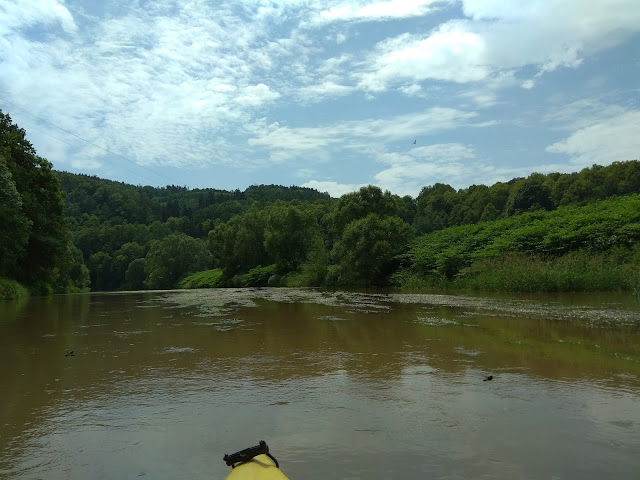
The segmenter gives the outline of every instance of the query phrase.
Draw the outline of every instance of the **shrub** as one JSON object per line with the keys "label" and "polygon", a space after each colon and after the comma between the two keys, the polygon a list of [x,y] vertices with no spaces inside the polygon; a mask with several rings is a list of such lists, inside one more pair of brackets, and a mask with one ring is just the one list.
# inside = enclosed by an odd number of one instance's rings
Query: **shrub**
{"label": "shrub", "polygon": [[0,300],[15,300],[28,297],[29,293],[27,289],[17,282],[0,276]]}

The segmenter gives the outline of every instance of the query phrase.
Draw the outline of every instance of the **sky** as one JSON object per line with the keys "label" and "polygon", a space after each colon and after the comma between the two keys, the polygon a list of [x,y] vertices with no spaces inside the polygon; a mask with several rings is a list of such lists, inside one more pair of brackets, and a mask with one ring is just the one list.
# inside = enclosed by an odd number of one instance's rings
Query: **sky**
{"label": "sky", "polygon": [[459,188],[525,177],[532,173],[574,172],[593,165],[640,158],[640,6],[637,0],[332,0],[232,1],[181,0],[0,0],[0,109],[22,127],[39,154],[53,163],[55,169],[92,175],[138,185],[183,185],[192,188],[242,189],[259,183],[313,187],[337,197],[371,183],[399,195],[417,196],[422,187],[441,182]]}

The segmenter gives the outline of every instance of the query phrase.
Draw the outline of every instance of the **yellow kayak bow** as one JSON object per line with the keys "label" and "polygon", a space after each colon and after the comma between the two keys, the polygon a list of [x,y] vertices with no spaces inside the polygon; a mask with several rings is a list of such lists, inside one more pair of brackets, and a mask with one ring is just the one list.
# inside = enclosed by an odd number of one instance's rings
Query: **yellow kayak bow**
{"label": "yellow kayak bow", "polygon": [[278,462],[270,453],[266,442],[260,441],[259,445],[242,450],[231,455],[224,455],[224,461],[233,468],[225,480],[289,480],[280,470]]}

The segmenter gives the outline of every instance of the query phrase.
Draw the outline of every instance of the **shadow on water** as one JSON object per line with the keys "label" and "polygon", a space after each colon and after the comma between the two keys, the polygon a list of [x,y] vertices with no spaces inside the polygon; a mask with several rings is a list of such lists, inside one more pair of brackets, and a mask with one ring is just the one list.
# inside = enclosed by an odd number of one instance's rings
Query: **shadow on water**
{"label": "shadow on water", "polygon": [[[233,289],[142,293],[74,295],[32,299],[18,309],[1,304],[0,361],[8,367],[0,394],[0,474],[12,478],[76,478],[109,478],[145,475],[155,478],[195,477],[220,478],[227,472],[218,460],[224,452],[249,445],[266,435],[276,442],[291,478],[349,477],[354,478],[423,478],[427,471],[439,478],[463,478],[487,475],[532,478],[552,475],[597,478],[615,461],[620,479],[630,472],[640,446],[640,307],[635,299],[621,296],[469,296],[277,289]],[[539,444],[542,426],[555,434],[546,444]],[[594,460],[567,466],[567,459],[578,459],[588,453]],[[531,451],[547,459],[543,465],[529,458]],[[492,382],[481,382],[492,373]]]}

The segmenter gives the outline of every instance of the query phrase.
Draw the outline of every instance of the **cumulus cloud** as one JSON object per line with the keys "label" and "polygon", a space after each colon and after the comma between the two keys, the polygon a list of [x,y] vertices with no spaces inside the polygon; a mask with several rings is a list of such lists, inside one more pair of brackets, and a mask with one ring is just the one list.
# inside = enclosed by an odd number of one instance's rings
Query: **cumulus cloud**
{"label": "cumulus cloud", "polygon": [[640,137],[638,133],[638,125],[640,125],[640,111],[630,111],[620,115],[606,119],[580,129],[576,131],[564,140],[549,145],[546,150],[552,153],[567,154],[570,158],[571,164],[578,168],[589,166],[593,164],[605,165],[617,161],[631,160],[640,158]]}
{"label": "cumulus cloud", "polygon": [[[449,20],[426,34],[404,34],[380,42],[370,54],[363,69],[356,73],[361,88],[373,91],[381,91],[408,81],[440,80],[461,83],[489,80],[496,75],[529,66],[535,67],[540,75],[562,67],[574,68],[580,65],[584,57],[616,45],[640,32],[640,12],[634,0],[618,0],[610,2],[600,2],[531,0],[526,5],[495,0],[477,1],[463,1],[463,11],[467,18]],[[530,78],[521,83],[526,88],[533,88]]]}

